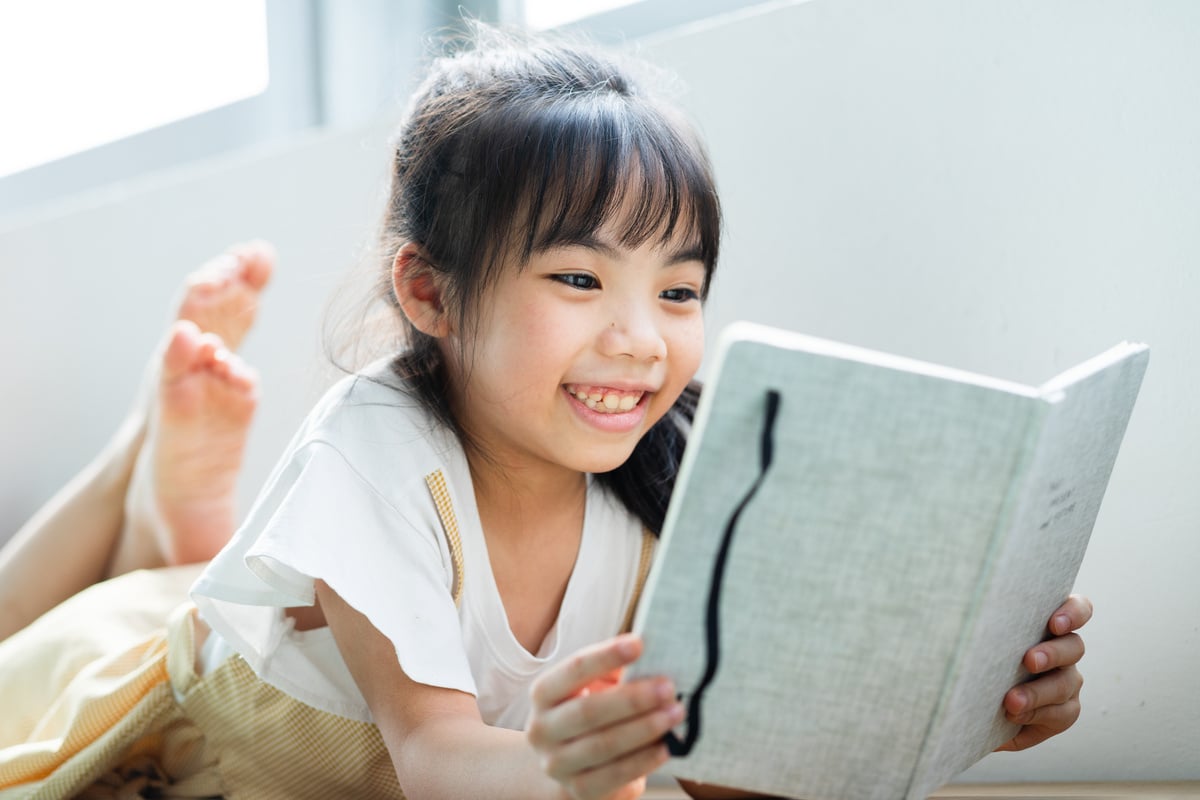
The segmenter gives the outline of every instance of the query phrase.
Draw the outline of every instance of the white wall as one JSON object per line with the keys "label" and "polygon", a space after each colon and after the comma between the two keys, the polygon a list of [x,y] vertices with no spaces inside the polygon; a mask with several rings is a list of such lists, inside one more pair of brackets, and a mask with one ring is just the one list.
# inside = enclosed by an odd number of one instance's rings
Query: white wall
{"label": "white wall", "polygon": [[[1192,350],[1200,336],[1200,83],[1200,5],[1184,0],[813,0],[674,34],[647,44],[647,53],[678,71],[691,90],[681,98],[704,129],[713,153],[726,210],[727,238],[709,316],[713,328],[740,316],[1034,384],[1123,338],[1144,340],[1153,347],[1152,363],[1078,585],[1097,602],[1097,618],[1088,626],[1084,715],[1072,732],[1028,753],[992,755],[965,777],[977,779],[1200,779],[1200,508],[1200,430],[1191,411],[1200,406],[1200,361]],[[102,442],[125,407],[154,338],[166,323],[168,300],[185,271],[231,240],[262,235],[278,243],[282,266],[244,353],[263,372],[264,396],[242,488],[246,500],[330,373],[319,365],[319,321],[326,297],[374,231],[389,125],[386,120],[358,132],[310,138],[287,149],[226,161],[132,185],[0,228],[0,359],[4,365],[0,422],[0,530],[12,530]]]}

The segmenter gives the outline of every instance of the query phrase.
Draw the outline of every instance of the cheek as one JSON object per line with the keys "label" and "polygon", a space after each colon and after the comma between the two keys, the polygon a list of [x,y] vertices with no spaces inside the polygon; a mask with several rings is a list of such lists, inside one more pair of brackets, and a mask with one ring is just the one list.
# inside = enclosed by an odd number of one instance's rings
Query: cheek
{"label": "cheek", "polygon": [[703,357],[705,346],[705,334],[703,320],[701,316],[680,325],[669,343],[669,352],[671,353],[672,369],[685,384],[694,376],[699,367]]}
{"label": "cheek", "polygon": [[488,348],[494,366],[501,368],[509,391],[518,394],[528,391],[541,390],[547,382],[557,382],[569,358],[565,355],[570,349],[569,320],[563,320],[551,310],[531,304],[523,304],[514,308],[515,313],[508,316],[493,328]]}
{"label": "cheek", "polygon": [[703,356],[705,339],[703,321],[699,316],[696,320],[681,320],[671,328],[668,338],[668,375],[661,398],[661,403],[653,411],[655,421],[668,411],[698,370]]}

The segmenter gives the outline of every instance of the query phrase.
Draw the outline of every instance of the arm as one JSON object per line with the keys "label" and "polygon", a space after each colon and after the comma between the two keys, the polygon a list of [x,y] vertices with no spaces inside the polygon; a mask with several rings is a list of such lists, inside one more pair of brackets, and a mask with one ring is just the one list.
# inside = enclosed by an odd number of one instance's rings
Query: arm
{"label": "arm", "polygon": [[340,650],[375,719],[406,795],[414,800],[434,799],[463,800],[470,798],[550,798],[560,800],[559,788],[538,769],[536,759],[521,733],[487,726],[481,719],[474,697],[466,693],[413,682],[401,669],[393,644],[368,621],[323,582],[317,581],[317,599]]}
{"label": "arm", "polygon": [[612,800],[639,797],[626,789],[666,759],[658,740],[674,721],[674,717],[657,709],[662,703],[656,682],[640,681],[602,689],[597,679],[632,660],[619,639],[598,645],[547,671],[533,689],[534,708],[528,733],[494,728],[483,723],[474,698],[466,693],[413,682],[402,670],[391,642],[325,584],[317,581],[317,597],[338,646],[377,723],[406,796],[414,800],[466,800],[473,798],[528,800],[582,798]]}
{"label": "arm", "polygon": [[1053,613],[1046,628],[1052,637],[1027,650],[1023,660],[1025,667],[1037,677],[1010,690],[1004,698],[1003,705],[1008,719],[1023,726],[1014,738],[997,749],[1004,751],[1022,750],[1035,745],[1066,730],[1077,720],[1080,713],[1079,693],[1083,684],[1083,679],[1076,665],[1084,653],[1084,643],[1076,632],[1092,617],[1093,607],[1088,598],[1072,594],[1063,605]]}

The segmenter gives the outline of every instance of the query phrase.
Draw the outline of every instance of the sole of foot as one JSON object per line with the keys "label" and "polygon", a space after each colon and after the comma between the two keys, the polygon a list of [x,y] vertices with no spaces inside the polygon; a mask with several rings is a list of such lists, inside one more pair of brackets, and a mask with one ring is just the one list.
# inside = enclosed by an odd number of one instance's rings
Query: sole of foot
{"label": "sole of foot", "polygon": [[140,460],[146,462],[160,544],[169,565],[210,559],[231,538],[236,522],[236,485],[250,426],[257,403],[258,376],[212,332],[204,332],[192,321],[182,320],[172,325],[163,354],[156,402]]}
{"label": "sole of foot", "polygon": [[177,319],[193,321],[202,331],[217,334],[229,349],[237,350],[254,321],[261,292],[272,276],[277,256],[272,245],[263,241],[254,241],[235,246],[201,266],[186,279],[177,315]]}

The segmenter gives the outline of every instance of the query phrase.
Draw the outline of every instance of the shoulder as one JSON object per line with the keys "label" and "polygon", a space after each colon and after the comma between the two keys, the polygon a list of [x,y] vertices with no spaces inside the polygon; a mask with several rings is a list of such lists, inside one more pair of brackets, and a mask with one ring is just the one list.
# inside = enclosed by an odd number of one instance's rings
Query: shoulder
{"label": "shoulder", "polygon": [[[456,439],[428,416],[383,364],[342,379],[317,403],[277,462],[234,537],[211,563],[204,576],[216,594],[238,602],[268,605],[296,605],[311,602],[312,576],[321,574],[320,566],[350,548],[373,556],[355,560],[362,570],[378,567],[396,568],[382,554],[397,554],[406,563],[427,565],[433,573],[449,575],[449,556],[440,535],[441,524],[427,478],[455,459]],[[247,565],[252,561],[270,565],[271,580],[266,580]],[[290,569],[274,569],[276,563],[290,565]]]}
{"label": "shoulder", "polygon": [[418,433],[433,431],[437,426],[410,391],[407,383],[392,371],[389,360],[381,360],[344,377],[327,390],[305,419],[301,432],[307,440],[322,438],[337,440],[374,433],[393,439],[407,439]]}
{"label": "shoulder", "polygon": [[459,447],[456,437],[428,413],[386,361],[379,361],[356,373],[346,376],[329,389],[308,415],[290,449],[294,453],[327,448],[335,451],[367,484],[376,485],[382,481],[394,483],[399,472],[421,477],[440,468],[450,452]]}

